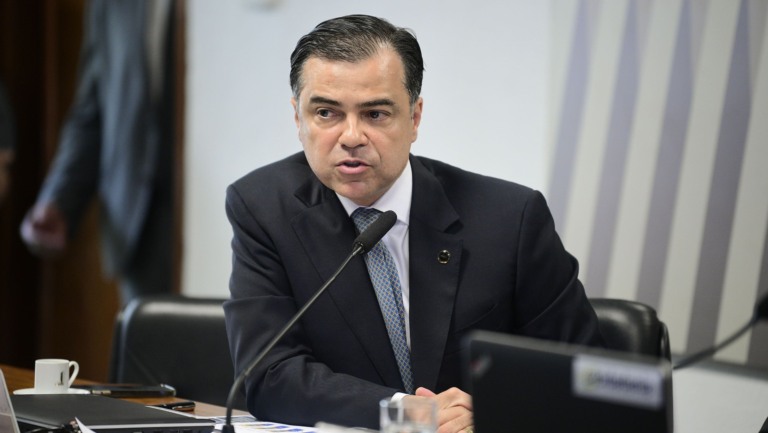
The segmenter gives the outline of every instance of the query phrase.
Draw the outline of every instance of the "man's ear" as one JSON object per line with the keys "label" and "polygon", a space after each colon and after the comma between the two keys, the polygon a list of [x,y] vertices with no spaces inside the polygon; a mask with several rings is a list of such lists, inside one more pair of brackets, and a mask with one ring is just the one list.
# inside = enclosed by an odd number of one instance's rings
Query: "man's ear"
{"label": "man's ear", "polygon": [[418,130],[421,120],[422,116],[423,104],[423,98],[419,97],[417,101],[413,104],[412,113],[411,118],[412,116],[413,128],[413,141],[416,141],[418,134]]}
{"label": "man's ear", "polygon": [[299,117],[299,106],[298,102],[295,97],[291,97],[291,98],[290,102],[294,110],[294,119],[297,127],[299,127],[300,122]]}

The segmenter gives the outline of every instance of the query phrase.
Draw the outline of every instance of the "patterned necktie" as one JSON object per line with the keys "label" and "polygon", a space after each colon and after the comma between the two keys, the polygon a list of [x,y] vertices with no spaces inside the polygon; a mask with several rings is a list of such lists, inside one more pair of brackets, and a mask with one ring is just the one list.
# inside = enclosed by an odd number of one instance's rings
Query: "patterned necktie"
{"label": "patterned necktie", "polygon": [[[385,322],[391,344],[393,348],[400,372],[407,393],[413,393],[414,387],[410,359],[410,351],[407,343],[405,325],[405,315],[399,278],[393,258],[384,244],[380,240],[365,256],[365,260],[368,270]],[[353,220],[357,228],[361,233],[374,221],[378,218],[381,212],[375,209],[362,207],[355,210],[352,215]]]}

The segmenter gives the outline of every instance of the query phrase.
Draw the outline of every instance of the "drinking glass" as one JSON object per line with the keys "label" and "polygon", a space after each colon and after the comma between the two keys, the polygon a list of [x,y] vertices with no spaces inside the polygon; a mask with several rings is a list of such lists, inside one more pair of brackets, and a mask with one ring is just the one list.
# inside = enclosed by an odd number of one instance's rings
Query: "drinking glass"
{"label": "drinking glass", "polygon": [[380,423],[381,433],[435,433],[437,428],[436,404],[433,400],[425,398],[412,398],[406,397],[399,400],[393,401],[389,399],[382,400],[380,403]]}

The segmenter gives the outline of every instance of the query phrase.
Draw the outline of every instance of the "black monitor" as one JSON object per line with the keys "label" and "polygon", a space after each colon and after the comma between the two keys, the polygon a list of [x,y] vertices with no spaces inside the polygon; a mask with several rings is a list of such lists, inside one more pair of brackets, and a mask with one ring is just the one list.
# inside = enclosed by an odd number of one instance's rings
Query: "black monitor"
{"label": "black monitor", "polygon": [[518,433],[557,432],[588,433],[673,433],[671,364],[663,359],[489,332],[482,331],[470,335],[465,342],[465,382],[473,398],[475,433],[514,432]]}

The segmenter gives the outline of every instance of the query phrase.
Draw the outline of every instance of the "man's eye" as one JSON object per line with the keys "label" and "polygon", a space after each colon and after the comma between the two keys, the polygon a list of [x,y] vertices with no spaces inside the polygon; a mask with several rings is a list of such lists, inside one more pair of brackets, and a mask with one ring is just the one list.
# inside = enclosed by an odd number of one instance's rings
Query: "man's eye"
{"label": "man's eye", "polygon": [[368,112],[368,117],[373,120],[382,120],[386,117],[386,113],[379,111],[372,111]]}
{"label": "man's eye", "polygon": [[331,110],[325,109],[319,109],[318,111],[317,109],[317,114],[319,117],[326,118],[330,117],[332,114]]}

